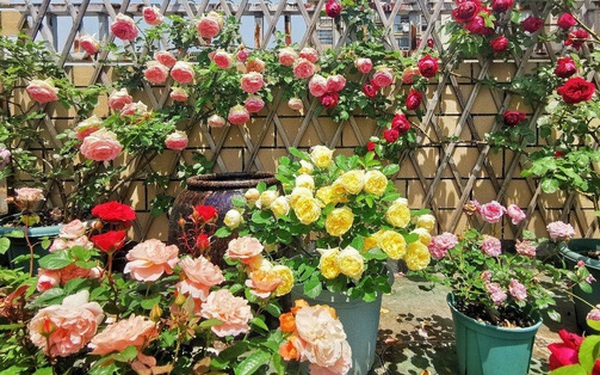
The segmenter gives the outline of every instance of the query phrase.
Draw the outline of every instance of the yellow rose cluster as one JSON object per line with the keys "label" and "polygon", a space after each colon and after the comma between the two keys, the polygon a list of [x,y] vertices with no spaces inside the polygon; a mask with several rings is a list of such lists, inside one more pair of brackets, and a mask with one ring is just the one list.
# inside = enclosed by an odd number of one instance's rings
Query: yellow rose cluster
{"label": "yellow rose cluster", "polygon": [[321,256],[318,267],[324,277],[328,279],[333,279],[337,277],[341,274],[345,275],[353,279],[360,279],[365,268],[364,259],[358,250],[350,246],[340,251],[340,248],[326,249],[317,249],[321,254]]}

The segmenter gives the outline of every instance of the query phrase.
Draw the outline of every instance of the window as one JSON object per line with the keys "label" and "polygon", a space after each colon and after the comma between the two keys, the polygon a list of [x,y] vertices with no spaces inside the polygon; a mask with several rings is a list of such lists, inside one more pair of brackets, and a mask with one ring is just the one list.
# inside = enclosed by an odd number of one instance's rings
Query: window
{"label": "window", "polygon": [[320,29],[318,30],[317,31],[317,35],[321,43],[325,45],[328,45],[332,46],[333,44],[333,31],[331,30],[326,30]]}

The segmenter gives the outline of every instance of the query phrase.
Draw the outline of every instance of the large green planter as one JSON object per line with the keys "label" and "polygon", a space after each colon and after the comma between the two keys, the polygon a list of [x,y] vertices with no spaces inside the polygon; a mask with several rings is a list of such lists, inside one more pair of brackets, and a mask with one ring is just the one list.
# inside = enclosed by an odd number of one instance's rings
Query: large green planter
{"label": "large green planter", "polygon": [[479,322],[465,315],[455,308],[453,294],[448,294],[447,302],[452,312],[454,324],[459,368],[459,375],[526,375],[529,370],[535,336],[543,320],[538,316],[538,322],[533,326],[525,328],[519,328],[511,329],[493,326]]}
{"label": "large green planter", "polygon": [[[10,237],[11,244],[2,261],[2,266],[13,268],[23,267],[25,271],[29,271],[29,262],[28,260],[14,264],[13,260],[19,256],[31,253],[24,238]],[[56,225],[54,226],[38,227],[30,228],[28,237],[29,237],[31,243],[34,244],[34,253],[41,257],[47,255],[48,251],[41,246],[41,240],[44,238],[53,238],[57,237],[63,225]],[[0,227],[0,237],[8,235],[15,232],[23,232],[23,229],[10,227]],[[34,263],[34,272],[36,272],[38,267],[37,259]]]}
{"label": "large green planter", "polygon": [[[600,250],[600,239],[572,239],[565,245],[561,246],[559,250],[565,259],[569,268],[573,268],[581,259],[584,262],[591,275],[597,280],[600,280],[600,261],[591,258],[585,255],[589,250]],[[600,281],[591,282],[592,292],[587,294],[576,285],[573,290],[574,294],[593,305],[600,304]],[[574,299],[575,305],[576,321],[579,328],[583,331],[590,332],[591,328],[587,326],[586,317],[591,308],[580,300],[576,298]]]}
{"label": "large green planter", "polygon": [[374,363],[380,312],[383,297],[380,294],[374,302],[365,302],[361,300],[351,300],[346,295],[339,293],[333,293],[325,290],[316,298],[309,298],[303,293],[303,289],[301,285],[297,285],[292,289],[291,296],[293,301],[303,299],[310,305],[320,304],[329,306],[335,309],[347,335],[347,339],[352,351],[352,368],[348,374],[359,375],[367,375]]}

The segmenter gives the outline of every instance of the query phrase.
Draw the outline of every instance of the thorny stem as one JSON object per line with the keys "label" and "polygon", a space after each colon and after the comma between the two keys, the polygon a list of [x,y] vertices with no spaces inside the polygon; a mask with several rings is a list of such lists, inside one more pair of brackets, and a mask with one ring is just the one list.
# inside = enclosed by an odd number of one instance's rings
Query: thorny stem
{"label": "thorny stem", "polygon": [[34,260],[34,248],[30,241],[29,236],[29,220],[30,216],[28,215],[24,215],[24,225],[25,223],[24,230],[24,237],[26,241],[28,247],[30,251],[29,270],[29,276],[31,277],[33,276]]}

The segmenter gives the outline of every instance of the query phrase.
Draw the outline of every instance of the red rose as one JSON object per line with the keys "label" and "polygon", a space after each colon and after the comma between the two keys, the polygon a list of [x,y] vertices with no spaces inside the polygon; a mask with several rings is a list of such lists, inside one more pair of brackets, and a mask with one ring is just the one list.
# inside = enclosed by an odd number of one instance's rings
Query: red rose
{"label": "red rose", "polygon": [[403,134],[407,133],[411,128],[411,124],[404,114],[396,114],[391,124],[392,129],[394,129],[398,131],[400,135]]}
{"label": "red rose", "polygon": [[325,8],[327,16],[331,18],[336,18],[340,16],[341,12],[341,5],[337,2],[334,0],[329,0],[327,3]]}
{"label": "red rose", "polygon": [[196,222],[200,220],[204,222],[210,222],[218,217],[218,213],[217,209],[213,206],[207,205],[199,205],[195,206],[191,216],[191,219]]}
{"label": "red rose", "polygon": [[570,78],[563,86],[558,87],[557,91],[562,97],[565,102],[571,104],[576,104],[581,102],[590,100],[595,92],[595,85],[591,83],[580,77]]}
{"label": "red rose", "polygon": [[429,48],[433,48],[434,46],[434,42],[433,38],[428,38],[427,41],[427,45]]}
{"label": "red rose", "polygon": [[494,33],[494,29],[486,27],[484,18],[480,16],[477,16],[471,21],[465,25],[464,29],[468,31],[472,34],[481,35],[490,35]]}
{"label": "red rose", "polygon": [[362,90],[365,95],[370,98],[373,98],[377,96],[378,90],[379,89],[377,85],[376,85],[372,82],[368,82],[363,85],[363,89]]}
{"label": "red rose", "polygon": [[504,122],[504,124],[508,126],[514,126],[525,120],[526,116],[526,114],[519,111],[515,111],[507,110],[502,115]]}
{"label": "red rose", "polygon": [[572,45],[574,49],[579,50],[580,48],[586,41],[589,37],[589,33],[585,30],[581,29],[577,29],[569,33],[564,43],[567,46]]}
{"label": "red rose", "polygon": [[556,158],[554,159],[558,159],[561,158],[564,154],[561,150],[557,150],[555,153],[554,157]]}
{"label": "red rose", "polygon": [[500,13],[505,12],[513,7],[514,3],[514,0],[494,0],[492,3],[492,7],[493,11]]}
{"label": "red rose", "polygon": [[129,206],[115,201],[111,201],[106,203],[95,206],[92,210],[92,215],[99,218],[104,221],[111,223],[123,223],[127,225],[136,218],[136,214],[134,210]]}
{"label": "red rose", "polygon": [[120,230],[116,231],[109,231],[105,233],[92,236],[91,240],[94,244],[94,246],[104,252],[109,253],[115,252],[123,247],[125,243],[126,233],[124,230]]}
{"label": "red rose", "polygon": [[367,141],[366,147],[367,151],[371,152],[375,151],[376,147],[376,143],[369,141],[368,143]]}
{"label": "red rose", "polygon": [[492,48],[495,53],[500,53],[504,51],[508,48],[509,40],[504,36],[501,35],[489,41]]}
{"label": "red rose", "polygon": [[459,1],[457,7],[452,10],[452,15],[455,21],[461,23],[465,23],[470,21],[478,14],[481,9],[481,2],[478,0],[462,0],[464,1]]}
{"label": "red rose", "polygon": [[580,336],[566,331],[567,330],[560,330],[559,333],[562,343],[555,343],[548,345],[551,355],[549,359],[549,369],[552,370],[565,366],[579,363],[578,354],[582,343],[584,339]]}
{"label": "red rose", "polygon": [[406,103],[407,109],[411,110],[415,110],[419,108],[421,104],[423,98],[423,94],[419,91],[412,89],[409,93],[406,99]]}
{"label": "red rose", "polygon": [[569,29],[577,24],[577,22],[573,16],[569,13],[563,13],[558,19],[557,21],[557,25],[561,28],[565,30]]}
{"label": "red rose", "polygon": [[570,56],[566,56],[568,57],[561,58],[557,60],[557,65],[554,72],[558,77],[563,78],[567,78],[571,76],[577,72],[577,66],[574,60]]}
{"label": "red rose", "polygon": [[543,27],[544,25],[544,20],[536,17],[534,16],[530,16],[524,20],[522,24],[524,30],[528,32],[533,33],[537,31]]}
{"label": "red rose", "polygon": [[438,61],[432,57],[429,54],[419,60],[418,64],[418,68],[421,75],[427,78],[431,78],[435,76],[439,70]]}
{"label": "red rose", "polygon": [[393,143],[394,142],[398,139],[400,134],[399,131],[393,128],[391,128],[384,131],[383,134],[384,139],[389,143]]}
{"label": "red rose", "polygon": [[196,241],[196,248],[202,251],[208,249],[210,246],[210,238],[207,234],[203,233],[200,233],[197,238]]}
{"label": "red rose", "polygon": [[327,109],[332,109],[336,107],[338,103],[339,99],[339,94],[336,92],[331,92],[333,93],[328,93],[324,95],[320,98],[322,106]]}

